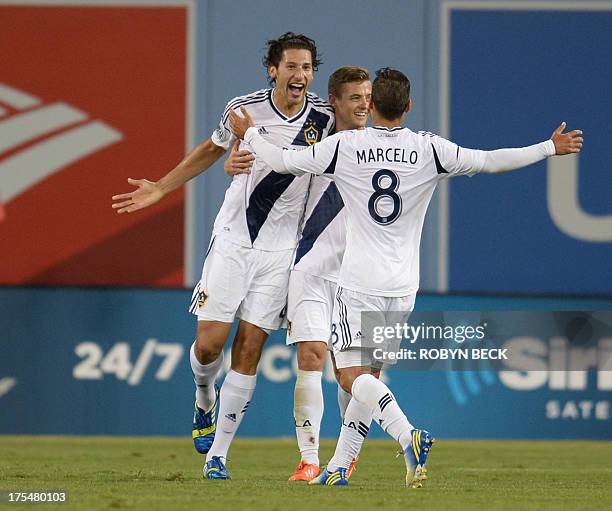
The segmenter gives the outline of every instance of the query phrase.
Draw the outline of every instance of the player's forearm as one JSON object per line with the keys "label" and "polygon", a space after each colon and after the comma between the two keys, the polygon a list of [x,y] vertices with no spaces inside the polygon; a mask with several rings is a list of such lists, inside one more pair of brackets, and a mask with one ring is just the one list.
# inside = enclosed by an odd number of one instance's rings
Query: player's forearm
{"label": "player's forearm", "polygon": [[275,172],[283,174],[301,174],[287,166],[284,160],[283,155],[286,151],[264,140],[259,134],[256,128],[252,127],[246,130],[244,137],[244,140],[249,144],[257,156],[266,162]]}
{"label": "player's forearm", "polygon": [[225,153],[225,149],[214,144],[210,138],[200,144],[192,151],[171,171],[163,177],[156,183],[163,193],[166,194],[171,192],[183,185],[188,181],[206,170],[213,164]]}
{"label": "player's forearm", "polygon": [[498,173],[510,171],[536,163],[546,158],[555,154],[555,144],[550,140],[537,144],[520,148],[502,149],[491,151],[478,151],[475,157],[478,162],[477,166],[481,172],[488,173]]}

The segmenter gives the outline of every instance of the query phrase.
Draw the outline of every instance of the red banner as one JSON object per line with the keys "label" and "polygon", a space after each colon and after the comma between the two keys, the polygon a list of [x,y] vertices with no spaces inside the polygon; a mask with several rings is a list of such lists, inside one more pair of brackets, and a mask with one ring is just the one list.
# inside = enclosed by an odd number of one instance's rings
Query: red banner
{"label": "red banner", "polygon": [[166,287],[183,285],[184,194],[182,190],[165,198],[159,204],[132,214],[118,215],[111,207],[111,195],[131,191],[127,177],[158,180],[183,157],[186,145],[187,71],[187,7],[18,6],[0,5],[0,46],[2,50],[0,82],[0,205],[0,284],[160,286]]}

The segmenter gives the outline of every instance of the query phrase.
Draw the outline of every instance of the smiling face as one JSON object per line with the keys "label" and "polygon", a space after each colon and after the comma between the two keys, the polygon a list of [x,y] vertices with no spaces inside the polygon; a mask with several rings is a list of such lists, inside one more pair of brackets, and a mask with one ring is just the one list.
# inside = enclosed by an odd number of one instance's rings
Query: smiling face
{"label": "smiling face", "polygon": [[285,115],[291,116],[299,112],[304,103],[306,92],[313,80],[314,75],[311,51],[304,49],[285,49],[278,66],[270,66],[268,70],[271,78],[276,81],[275,85],[273,98],[276,105]]}
{"label": "smiling face", "polygon": [[365,127],[368,118],[371,95],[372,85],[369,80],[358,82],[348,82],[341,85],[339,96],[329,94],[330,104],[334,107],[336,119],[336,127],[337,131],[348,129],[359,129]]}

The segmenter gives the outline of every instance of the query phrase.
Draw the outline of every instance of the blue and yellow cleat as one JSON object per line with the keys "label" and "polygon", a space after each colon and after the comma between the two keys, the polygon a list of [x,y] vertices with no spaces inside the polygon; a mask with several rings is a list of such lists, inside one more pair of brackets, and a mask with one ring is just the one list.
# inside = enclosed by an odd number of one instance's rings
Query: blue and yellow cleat
{"label": "blue and yellow cleat", "polygon": [[202,454],[208,453],[211,447],[215,437],[218,405],[219,401],[219,388],[215,383],[215,391],[216,395],[215,402],[209,412],[204,412],[198,405],[196,400],[192,428],[192,436],[196,451]]}
{"label": "blue and yellow cleat", "polygon": [[230,480],[231,478],[229,474],[225,465],[222,460],[220,456],[213,456],[209,461],[205,463],[203,470],[203,477],[206,479],[221,479]]}
{"label": "blue and yellow cleat", "polygon": [[417,429],[413,429],[411,433],[411,443],[404,452],[404,456],[407,469],[406,480],[406,486],[414,488],[418,488],[422,487],[422,482],[427,479],[427,470],[425,466],[429,452],[435,440],[431,434],[425,430]]}
{"label": "blue and yellow cleat", "polygon": [[343,468],[339,468],[333,472],[329,472],[326,467],[320,474],[320,475],[313,479],[308,482],[309,485],[331,485],[346,486],[349,484],[346,475],[347,469]]}

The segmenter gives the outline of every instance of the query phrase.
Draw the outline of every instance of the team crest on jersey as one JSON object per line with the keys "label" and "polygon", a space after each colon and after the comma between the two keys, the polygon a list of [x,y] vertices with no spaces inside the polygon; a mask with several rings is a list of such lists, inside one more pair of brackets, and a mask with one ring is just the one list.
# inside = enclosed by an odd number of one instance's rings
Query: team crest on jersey
{"label": "team crest on jersey", "polygon": [[315,126],[313,125],[315,124],[311,124],[305,128],[304,131],[304,136],[306,141],[308,145],[312,145],[316,143],[319,137],[319,132]]}
{"label": "team crest on jersey", "polygon": [[203,308],[208,297],[208,296],[203,290],[199,290],[198,293],[198,300],[197,305],[198,303],[198,308]]}
{"label": "team crest on jersey", "polygon": [[306,146],[310,146],[321,140],[328,124],[330,120],[330,116],[323,112],[312,109],[309,114],[306,120],[298,132],[291,145]]}

